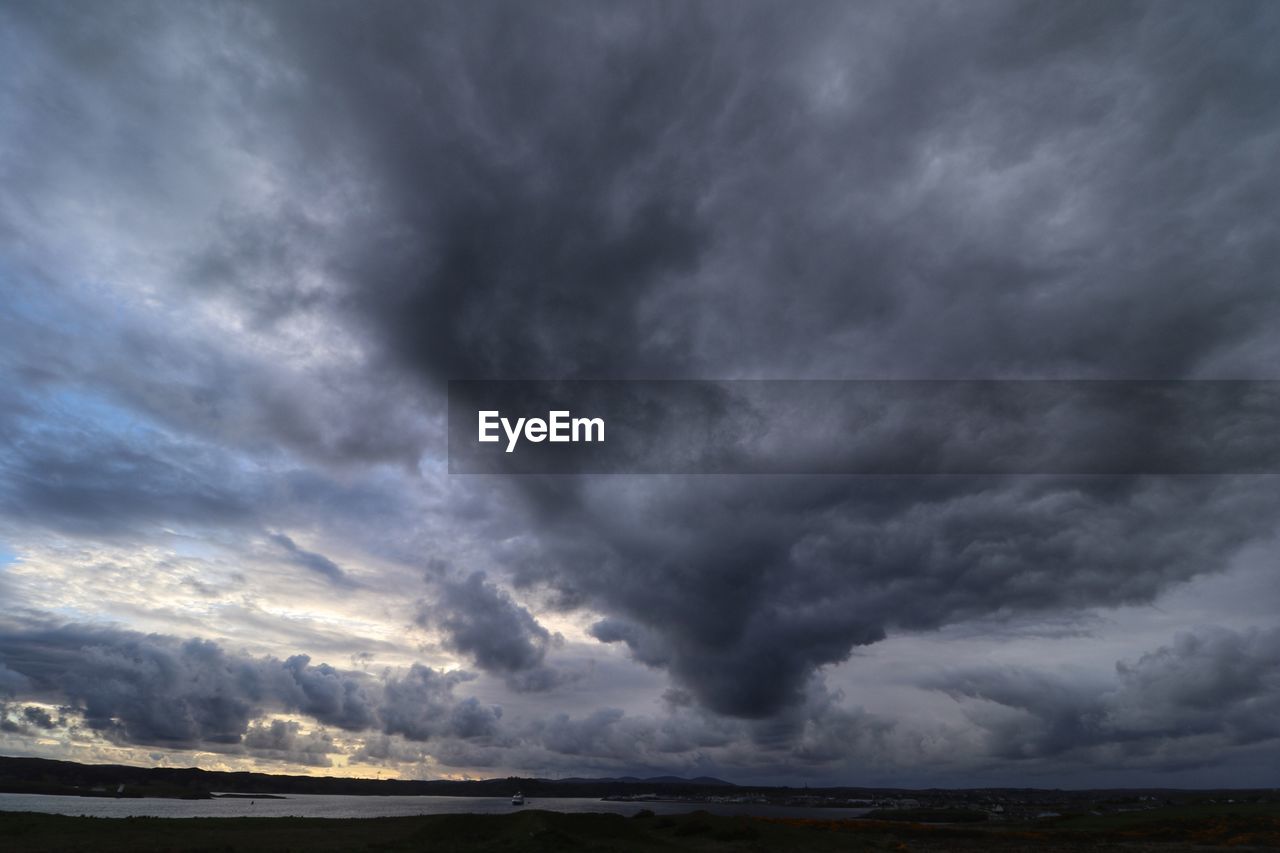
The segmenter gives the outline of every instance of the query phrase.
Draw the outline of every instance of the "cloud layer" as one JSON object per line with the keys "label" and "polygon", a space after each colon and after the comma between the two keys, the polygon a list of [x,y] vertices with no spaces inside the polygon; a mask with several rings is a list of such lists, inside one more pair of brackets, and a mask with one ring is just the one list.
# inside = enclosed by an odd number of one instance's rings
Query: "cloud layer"
{"label": "cloud layer", "polygon": [[[69,2],[0,8],[0,175],[0,559],[0,683],[8,748],[69,755],[115,745],[211,761],[234,753],[301,767],[387,764],[408,772],[673,768],[768,779],[953,772],[1012,779],[1029,764],[1088,780],[1114,773],[1241,767],[1238,746],[1273,749],[1274,620],[1236,626],[1232,614],[1274,588],[1235,584],[1242,553],[1274,555],[1277,503],[1270,477],[450,477],[445,471],[445,380],[545,378],[1275,378],[1276,349],[1277,67],[1273,57],[1280,10],[1270,3],[887,3],[606,5],[566,0],[535,9],[497,3],[339,5],[126,3],[103,15]],[[1008,622],[1096,625],[1122,612],[1106,629],[1035,635],[983,662],[955,656],[874,676],[866,656],[961,629],[999,633]],[[1143,628],[1146,609],[1207,578],[1215,604],[1183,604],[1179,640]],[[906,424],[887,439],[903,459],[922,453],[930,430]],[[1067,658],[1089,673],[1082,682],[1059,671]]]}

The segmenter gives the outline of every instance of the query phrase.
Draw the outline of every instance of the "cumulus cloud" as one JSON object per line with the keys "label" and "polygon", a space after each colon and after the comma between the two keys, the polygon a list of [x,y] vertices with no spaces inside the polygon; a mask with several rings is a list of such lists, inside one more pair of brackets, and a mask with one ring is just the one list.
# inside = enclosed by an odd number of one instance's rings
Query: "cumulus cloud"
{"label": "cumulus cloud", "polygon": [[1114,681],[1101,683],[1015,668],[957,671],[933,679],[928,685],[963,700],[980,700],[988,706],[973,709],[974,719],[988,732],[991,754],[1020,761],[1064,755],[1086,759],[1091,752],[1119,761],[1174,766],[1216,763],[1231,748],[1266,742],[1280,736],[1276,721],[1280,703],[1280,631],[1214,628],[1180,634],[1173,643],[1130,661],[1117,662]]}
{"label": "cumulus cloud", "polygon": [[519,691],[539,691],[552,688],[562,680],[562,674],[544,664],[547,651],[559,639],[541,625],[528,610],[515,602],[508,593],[487,581],[483,572],[474,572],[465,579],[444,580],[438,583],[438,597],[419,610],[418,624],[442,630],[446,647],[467,656],[482,670],[504,676],[511,687]]}
{"label": "cumulus cloud", "polygon": [[300,724],[295,721],[275,719],[269,723],[259,722],[251,726],[240,741],[247,751],[256,757],[276,761],[320,767],[332,767],[331,755],[340,751],[327,733],[316,731],[302,733]]}
{"label": "cumulus cloud", "polygon": [[[905,753],[890,748],[897,724],[881,716],[839,708],[836,696],[812,689],[803,704],[779,719],[753,724],[728,720],[685,703],[673,703],[665,714],[634,714],[611,706],[577,713],[524,714],[508,722],[502,708],[456,692],[476,676],[462,671],[443,672],[420,664],[375,676],[311,664],[304,654],[284,660],[235,654],[211,642],[96,628],[66,627],[36,632],[9,630],[0,635],[0,655],[29,679],[22,695],[61,706],[58,719],[35,705],[9,705],[3,712],[6,733],[28,733],[79,724],[118,745],[194,749],[304,766],[328,767],[343,748],[324,727],[336,727],[361,738],[361,746],[348,754],[353,760],[392,765],[429,761],[463,767],[592,768],[610,773],[681,768],[704,773],[735,766],[803,769],[854,762],[897,766]],[[278,717],[279,713],[300,715],[310,723]],[[900,741],[909,743],[913,735],[903,732]]]}
{"label": "cumulus cloud", "polygon": [[0,731],[26,735],[45,735],[58,729],[65,728],[67,723],[66,719],[60,715],[57,719],[44,708],[34,705],[8,705],[0,702]]}
{"label": "cumulus cloud", "polygon": [[[64,703],[84,719],[85,726],[121,743],[179,748],[204,747],[222,748],[243,743],[254,728],[253,748],[264,747],[272,736],[286,739],[298,733],[287,728],[263,730],[259,721],[269,712],[292,712],[347,731],[379,730],[421,740],[443,733],[464,738],[490,734],[502,710],[453,696],[454,688],[472,677],[463,672],[441,673],[417,663],[401,678],[390,672],[379,678],[360,672],[341,671],[326,664],[313,665],[305,654],[283,660],[232,653],[210,641],[70,625],[34,631],[7,630],[0,634],[0,660],[23,678],[21,695]],[[320,743],[313,738],[297,742],[310,749]]]}
{"label": "cumulus cloud", "polygon": [[474,699],[455,704],[452,695],[455,686],[475,676],[459,671],[441,673],[416,663],[403,678],[387,680],[383,713],[385,729],[388,734],[398,734],[413,740],[426,740],[439,735],[465,731],[475,735],[490,735],[502,713],[499,707],[483,708]]}
{"label": "cumulus cloud", "polygon": [[286,707],[309,715],[320,721],[346,729],[357,730],[369,727],[375,719],[375,698],[360,676],[338,670],[326,664],[312,666],[308,655],[296,655],[283,662],[282,667],[287,676],[283,684]]}

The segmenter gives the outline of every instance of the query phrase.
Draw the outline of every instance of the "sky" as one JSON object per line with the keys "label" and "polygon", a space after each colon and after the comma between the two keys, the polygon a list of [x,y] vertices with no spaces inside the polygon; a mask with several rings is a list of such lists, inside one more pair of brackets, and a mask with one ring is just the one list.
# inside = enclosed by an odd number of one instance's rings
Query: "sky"
{"label": "sky", "polygon": [[1,0],[0,14],[0,753],[86,761],[394,778],[704,774],[748,783],[931,786],[1274,786],[1280,783],[1280,493],[1275,476],[450,475],[445,390],[450,379],[1276,379],[1280,358],[1277,217],[1280,212],[1280,6],[1267,2],[805,2],[71,3]]}

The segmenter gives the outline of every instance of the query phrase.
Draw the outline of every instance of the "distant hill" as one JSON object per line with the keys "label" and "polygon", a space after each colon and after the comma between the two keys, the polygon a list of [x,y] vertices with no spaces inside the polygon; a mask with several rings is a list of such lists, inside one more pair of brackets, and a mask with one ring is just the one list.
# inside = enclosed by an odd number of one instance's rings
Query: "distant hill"
{"label": "distant hill", "polygon": [[100,796],[204,798],[214,792],[276,794],[302,793],[323,794],[478,796],[508,797],[517,789],[529,797],[596,797],[640,793],[691,795],[707,789],[722,789],[733,785],[729,782],[709,777],[686,779],[674,776],[605,778],[546,779],[515,777],[469,781],[441,780],[381,780],[280,775],[254,772],[207,771],[195,768],[145,768],[122,765],[93,765],[37,758],[0,757],[0,792],[63,794]]}
{"label": "distant hill", "polygon": [[554,780],[548,780],[564,783],[615,783],[636,784],[693,785],[711,787],[736,787],[735,783],[712,777],[703,776],[692,778],[673,776],[643,777],[626,776],[624,777],[604,777],[600,778],[580,777],[570,777]]}
{"label": "distant hill", "polygon": [[798,788],[740,785],[712,777],[683,778],[677,776],[549,779],[516,777],[469,781],[437,780],[387,780],[279,775],[269,773],[208,771],[195,768],[149,768],[120,765],[87,765],[68,761],[0,756],[0,792],[97,796],[207,798],[214,792],[240,794],[279,794],[428,795],[508,798],[518,790],[530,799],[566,797],[611,798],[646,795],[695,802],[701,797],[723,796],[731,788],[733,797],[764,797],[771,801],[820,806],[823,800],[882,800],[908,796],[929,807],[950,807],[956,803],[1005,803],[1027,808],[1040,804],[1058,809],[1087,810],[1099,802],[1138,802],[1140,798],[1166,800],[1236,799],[1246,794],[1275,802],[1280,792],[1272,789],[1248,791],[1244,789],[1194,791],[1152,788],[1146,789],[1059,790],[1021,788],[917,789],[850,787]]}

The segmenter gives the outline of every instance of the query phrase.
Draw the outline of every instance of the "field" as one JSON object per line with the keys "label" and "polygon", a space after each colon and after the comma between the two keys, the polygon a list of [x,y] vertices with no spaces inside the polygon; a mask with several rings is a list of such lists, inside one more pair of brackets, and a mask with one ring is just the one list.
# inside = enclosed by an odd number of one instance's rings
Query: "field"
{"label": "field", "polygon": [[340,820],[291,818],[125,819],[85,818],[28,813],[0,813],[0,848],[9,853],[32,851],[220,851],[480,851],[722,851],[974,851],[1183,851],[1280,849],[1280,806],[1219,805],[1095,816],[1069,816],[1033,824],[951,825],[873,821],[787,820],[714,816],[701,811],[679,816],[570,814],[533,810],[498,816],[456,815]]}

